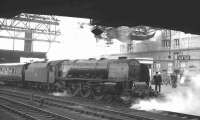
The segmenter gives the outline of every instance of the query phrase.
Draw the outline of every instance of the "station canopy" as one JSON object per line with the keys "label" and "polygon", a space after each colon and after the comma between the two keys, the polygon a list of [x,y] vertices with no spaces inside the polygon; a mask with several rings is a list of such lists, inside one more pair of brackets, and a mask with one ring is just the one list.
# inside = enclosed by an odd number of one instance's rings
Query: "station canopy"
{"label": "station canopy", "polygon": [[120,26],[139,26],[141,25],[155,27],[181,31],[186,32],[184,33],[200,34],[200,29],[199,25],[200,17],[197,15],[200,10],[199,4],[197,2],[199,1],[192,1],[186,0],[188,1],[178,0],[164,0],[166,1],[160,0],[14,0],[16,1],[10,0],[0,0],[0,17],[7,18],[11,18],[21,13],[26,13],[48,15],[53,15],[73,17],[87,18],[91,19],[91,24],[96,25],[100,25],[113,27]]}

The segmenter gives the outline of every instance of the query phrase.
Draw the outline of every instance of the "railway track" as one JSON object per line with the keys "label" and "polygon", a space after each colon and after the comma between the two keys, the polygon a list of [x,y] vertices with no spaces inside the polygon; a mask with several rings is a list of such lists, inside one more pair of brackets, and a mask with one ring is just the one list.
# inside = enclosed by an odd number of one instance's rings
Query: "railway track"
{"label": "railway track", "polygon": [[[130,118],[117,115],[112,116],[112,115],[104,113],[100,113],[99,111],[94,111],[84,108],[81,106],[76,104],[76,105],[72,103],[68,103],[68,105],[66,105],[59,103],[55,103],[55,100],[53,103],[52,99],[50,102],[50,99],[45,98],[45,100],[44,104],[50,106],[59,107],[57,108],[62,108],[77,112],[82,114],[91,115],[97,117],[99,117],[101,119],[116,120],[122,120],[126,119],[129,120]],[[27,95],[21,93],[19,96],[19,93],[15,92],[7,92],[9,91],[5,92],[3,94],[1,90],[0,95],[2,95],[9,96],[13,98],[15,97],[16,98],[24,99],[29,100],[29,96],[28,98]],[[39,103],[41,99],[41,95],[40,97],[36,96],[34,96],[34,101]],[[135,120],[137,119],[132,119]]]}
{"label": "railway track", "polygon": [[[184,114],[171,112],[167,113],[167,111],[157,114],[159,113],[150,113],[150,112],[126,109],[119,109],[117,110],[113,108],[112,109],[99,107],[100,106],[94,106],[78,103],[71,101],[64,100],[59,98],[60,99],[56,98],[58,99],[52,97],[46,96],[34,95],[34,99],[32,99],[36,102],[40,102],[42,99],[44,103],[43,104],[66,109],[70,110],[84,114],[90,115],[106,119],[117,120],[125,120],[123,119],[130,120],[172,120],[170,119],[177,120],[200,120],[200,117],[198,116]],[[26,94],[21,92],[11,91],[4,90],[0,90],[0,94],[3,95],[19,97],[23,99],[25,99],[29,100],[30,98],[30,94]]]}
{"label": "railway track", "polygon": [[189,120],[200,120],[200,116],[192,115],[181,113],[176,112],[164,111],[160,111],[161,114],[169,115],[174,116],[185,118]]}
{"label": "railway track", "polygon": [[55,113],[53,113],[49,111],[43,110],[37,107],[30,105],[17,101],[11,100],[5,97],[0,96],[0,106],[5,109],[15,113],[29,120],[48,120],[46,119],[51,120],[74,120],[74,119],[67,117],[59,115]]}

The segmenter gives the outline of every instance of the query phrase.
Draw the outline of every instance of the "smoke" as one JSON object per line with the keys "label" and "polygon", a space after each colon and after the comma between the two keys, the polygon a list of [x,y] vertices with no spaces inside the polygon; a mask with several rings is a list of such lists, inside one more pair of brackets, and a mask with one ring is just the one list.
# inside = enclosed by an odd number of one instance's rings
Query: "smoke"
{"label": "smoke", "polygon": [[200,71],[196,69],[197,70],[192,69],[194,70],[189,70],[185,71],[183,76],[179,83],[177,88],[170,88],[173,89],[172,92],[168,93],[163,96],[165,96],[164,99],[158,98],[156,98],[148,100],[140,100],[135,104],[132,105],[131,108],[136,109],[151,111],[156,110],[161,110],[177,112],[183,113],[187,114],[200,115]]}
{"label": "smoke", "polygon": [[53,92],[52,95],[55,96],[62,96],[60,97],[65,96],[69,96],[67,93],[67,91],[62,91],[64,92]]}

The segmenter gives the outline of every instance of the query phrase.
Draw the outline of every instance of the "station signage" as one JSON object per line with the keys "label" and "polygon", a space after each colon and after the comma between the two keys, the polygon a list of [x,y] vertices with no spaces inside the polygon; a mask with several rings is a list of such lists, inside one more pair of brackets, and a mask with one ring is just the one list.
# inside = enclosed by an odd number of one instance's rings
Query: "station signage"
{"label": "station signage", "polygon": [[178,55],[177,58],[177,60],[190,60],[190,55]]}

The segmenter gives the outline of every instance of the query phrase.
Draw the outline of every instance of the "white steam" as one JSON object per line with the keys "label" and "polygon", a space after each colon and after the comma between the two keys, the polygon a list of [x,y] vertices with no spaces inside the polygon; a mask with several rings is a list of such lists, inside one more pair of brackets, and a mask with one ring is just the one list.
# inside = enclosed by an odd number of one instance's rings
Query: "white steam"
{"label": "white steam", "polygon": [[191,70],[185,72],[183,77],[180,81],[180,82],[179,86],[175,89],[171,88],[174,90],[172,92],[165,95],[165,99],[155,98],[156,99],[146,100],[142,100],[137,103],[139,104],[133,104],[131,108],[143,110],[149,110],[147,111],[156,110],[163,110],[177,112],[189,114],[200,115],[200,72],[196,70]]}
{"label": "white steam", "polygon": [[53,92],[52,95],[55,96],[69,96],[67,93],[67,91],[62,91],[64,92]]}

